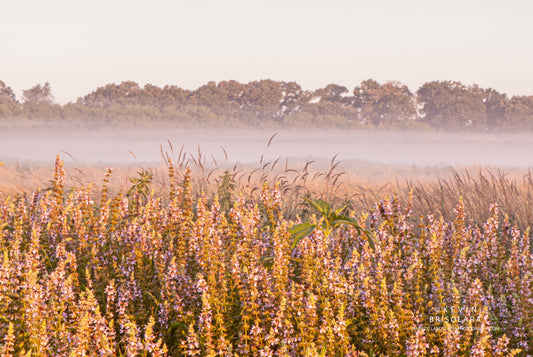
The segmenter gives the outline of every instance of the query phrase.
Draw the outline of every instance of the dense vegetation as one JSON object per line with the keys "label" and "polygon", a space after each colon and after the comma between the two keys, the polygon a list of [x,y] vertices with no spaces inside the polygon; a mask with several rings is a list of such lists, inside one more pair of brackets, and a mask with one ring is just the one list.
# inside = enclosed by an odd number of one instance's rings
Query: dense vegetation
{"label": "dense vegetation", "polygon": [[[432,217],[411,217],[411,199],[402,205],[397,197],[381,200],[368,212],[331,211],[325,202],[315,201],[319,214],[309,206],[295,219],[284,217],[285,190],[275,184],[263,183],[256,200],[238,194],[235,183],[228,174],[221,177],[217,197],[199,192],[188,171],[179,171],[169,161],[170,192],[164,197],[155,197],[149,191],[150,173],[142,170],[126,194],[110,195],[106,187],[110,173],[105,177],[103,191],[96,200],[90,186],[66,190],[62,163],[58,158],[51,187],[30,197],[21,194],[0,201],[0,244],[4,255],[0,262],[0,333],[4,355],[33,355],[222,356],[245,355],[255,356],[442,355],[502,356],[533,353],[533,257],[529,235],[518,230],[500,215],[498,205],[492,205],[486,223],[469,224],[463,201],[458,199],[453,220]],[[302,220],[318,227],[307,235],[293,230]]]}
{"label": "dense vegetation", "polygon": [[245,84],[232,81],[210,82],[194,90],[186,90],[176,86],[159,87],[149,84],[142,87],[131,81],[118,84],[109,84],[99,88],[74,102],[63,105],[55,104],[49,83],[35,86],[23,92],[22,99],[18,100],[9,86],[0,80],[0,118],[7,119],[15,118],[56,120],[78,123],[136,124],[143,123],[168,122],[181,126],[272,126],[364,128],[392,128],[483,131],[492,130],[531,130],[533,126],[533,96],[508,96],[493,89],[484,89],[474,85],[469,86],[453,81],[437,81],[425,83],[414,94],[403,84],[396,82],[379,83],[373,80],[365,80],[351,91],[345,87],[334,84],[312,91],[303,90],[297,83],[262,80]]}

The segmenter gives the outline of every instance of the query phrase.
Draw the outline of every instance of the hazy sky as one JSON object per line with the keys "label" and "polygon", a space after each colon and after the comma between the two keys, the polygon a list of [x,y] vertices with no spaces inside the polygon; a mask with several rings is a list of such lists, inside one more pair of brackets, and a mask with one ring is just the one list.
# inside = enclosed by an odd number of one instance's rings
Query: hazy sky
{"label": "hazy sky", "polygon": [[330,83],[345,85],[351,90],[364,79],[373,78],[379,81],[396,80],[403,82],[414,92],[425,81],[449,79],[496,89],[511,94],[533,94],[533,0],[492,1],[488,0],[437,1],[395,0],[330,0],[326,1],[302,0],[245,1],[241,0],[211,1],[204,0],[188,1],[153,0],[149,1],[1,0],[0,31],[2,38],[0,57],[0,78],[13,88],[19,97],[21,90],[49,80],[58,103],[72,101],[107,83],[134,80],[142,85],[149,83],[158,85],[171,84],[193,89],[211,80],[217,81],[235,79],[244,82],[265,78],[298,82],[306,89],[316,89]]}

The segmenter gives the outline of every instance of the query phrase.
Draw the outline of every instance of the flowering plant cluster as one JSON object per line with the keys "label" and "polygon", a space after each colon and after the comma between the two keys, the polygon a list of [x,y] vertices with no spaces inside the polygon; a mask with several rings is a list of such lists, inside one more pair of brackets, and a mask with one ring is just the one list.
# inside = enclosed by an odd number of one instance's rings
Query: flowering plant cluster
{"label": "flowering plant cluster", "polygon": [[[459,201],[453,222],[430,217],[410,218],[410,206],[402,207],[396,197],[379,202],[370,213],[350,217],[351,224],[339,225],[330,230],[316,229],[295,244],[290,229],[303,222],[283,218],[282,195],[276,186],[263,185],[259,202],[238,198],[222,211],[216,197],[195,196],[189,174],[178,182],[174,173],[169,195],[164,200],[142,190],[110,197],[104,188],[100,201],[92,199],[91,187],[65,191],[62,161],[57,160],[52,188],[27,196],[0,199],[0,335],[2,356],[377,356],[475,355],[482,356],[533,355],[533,264],[529,234],[520,232],[500,216],[497,205],[491,206],[491,217],[481,226],[466,225],[463,203]],[[320,217],[310,216],[310,225],[321,225]]]}

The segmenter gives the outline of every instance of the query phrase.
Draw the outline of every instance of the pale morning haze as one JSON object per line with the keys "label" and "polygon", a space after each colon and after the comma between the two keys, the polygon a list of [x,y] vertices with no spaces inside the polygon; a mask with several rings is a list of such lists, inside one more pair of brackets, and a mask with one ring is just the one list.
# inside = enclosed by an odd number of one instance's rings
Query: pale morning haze
{"label": "pale morning haze", "polygon": [[533,0],[0,0],[0,356],[310,356],[533,356],[533,57]]}
{"label": "pale morning haze", "polygon": [[0,57],[1,79],[10,85],[19,97],[22,90],[39,83],[50,82],[56,101],[62,103],[73,101],[104,84],[132,80],[142,85],[149,83],[157,85],[173,84],[192,90],[207,82],[234,79],[244,82],[260,79],[296,81],[306,89],[315,89],[333,82],[351,88],[369,77],[381,81],[394,80],[406,83],[413,92],[427,80],[454,80],[496,89],[509,95],[533,94],[533,49],[531,45],[533,1],[520,0],[512,1],[340,1],[241,1],[237,0],[219,1],[75,1],[59,0],[39,1],[3,1],[0,13],[0,30],[2,34],[2,51]]}

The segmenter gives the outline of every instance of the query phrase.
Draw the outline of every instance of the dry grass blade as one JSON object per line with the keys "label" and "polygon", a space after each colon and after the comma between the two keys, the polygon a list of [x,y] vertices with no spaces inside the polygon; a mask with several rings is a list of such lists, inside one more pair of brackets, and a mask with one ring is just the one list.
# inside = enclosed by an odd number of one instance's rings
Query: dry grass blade
{"label": "dry grass blade", "polygon": [[184,145],[182,145],[179,152],[177,162],[180,167],[181,167],[182,164],[186,157],[186,153],[184,153]]}
{"label": "dry grass blade", "polygon": [[223,146],[220,146],[221,150],[223,151],[226,162],[228,160],[228,156],[226,151]]}
{"label": "dry grass blade", "polygon": [[[170,148],[171,153],[174,154],[173,146],[170,140],[170,139],[167,138],[167,141]],[[182,148],[183,150],[183,147]]]}
{"label": "dry grass blade", "polygon": [[302,170],[302,171],[307,172],[309,168],[309,166],[313,163],[315,162],[313,161],[306,161]]}
{"label": "dry grass blade", "polygon": [[273,140],[278,134],[279,133],[276,133],[272,135],[268,141],[267,146],[267,148],[269,148]]}
{"label": "dry grass blade", "polygon": [[73,160],[76,161],[76,159],[68,152],[64,150],[63,150],[60,152],[64,153],[68,156]]}
{"label": "dry grass blade", "polygon": [[335,163],[336,157],[337,159],[338,154],[335,154],[331,160],[330,165],[331,166]]}
{"label": "dry grass blade", "polygon": [[273,163],[271,167],[271,170],[274,170],[276,165],[281,158],[281,156],[279,156]]}

